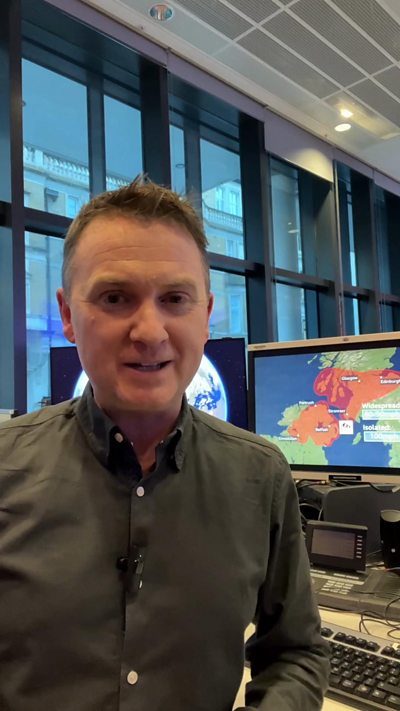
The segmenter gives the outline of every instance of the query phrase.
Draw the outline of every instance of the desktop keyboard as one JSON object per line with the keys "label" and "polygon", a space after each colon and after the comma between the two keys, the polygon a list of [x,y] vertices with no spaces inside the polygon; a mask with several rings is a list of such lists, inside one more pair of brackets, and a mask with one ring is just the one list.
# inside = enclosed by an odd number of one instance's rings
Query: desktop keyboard
{"label": "desktop keyboard", "polygon": [[326,695],[343,703],[364,711],[388,711],[388,709],[400,709],[400,643],[359,632],[355,632],[347,628],[333,624],[322,628],[322,636],[328,640],[331,652],[331,669],[329,687]]}

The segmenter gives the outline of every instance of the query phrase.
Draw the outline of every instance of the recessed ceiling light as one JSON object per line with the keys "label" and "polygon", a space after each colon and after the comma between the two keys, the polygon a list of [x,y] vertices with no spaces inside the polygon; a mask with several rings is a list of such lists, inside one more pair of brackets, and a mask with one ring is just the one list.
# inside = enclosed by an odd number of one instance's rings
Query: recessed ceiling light
{"label": "recessed ceiling light", "polygon": [[169,20],[173,17],[174,13],[174,9],[166,4],[154,4],[149,10],[149,14],[154,20],[162,22]]}
{"label": "recessed ceiling light", "polygon": [[353,112],[349,109],[345,108],[341,108],[340,111],[340,115],[344,118],[350,118],[352,115],[353,117]]}
{"label": "recessed ceiling light", "polygon": [[335,130],[338,132],[343,132],[347,131],[351,129],[351,124],[349,123],[341,123],[335,126]]}

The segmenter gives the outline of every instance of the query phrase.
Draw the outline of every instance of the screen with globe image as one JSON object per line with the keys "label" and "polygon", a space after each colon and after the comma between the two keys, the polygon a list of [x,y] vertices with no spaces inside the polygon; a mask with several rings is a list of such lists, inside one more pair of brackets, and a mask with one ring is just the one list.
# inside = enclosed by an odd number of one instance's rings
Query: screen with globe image
{"label": "screen with globe image", "polygon": [[[197,373],[188,387],[186,393],[189,403],[198,409],[243,428],[248,428],[247,407],[246,350],[244,338],[222,338],[209,340],[206,344],[204,354]],[[86,373],[82,370],[77,351],[75,347],[66,346],[50,348],[51,403],[55,404],[81,395],[88,381]]]}

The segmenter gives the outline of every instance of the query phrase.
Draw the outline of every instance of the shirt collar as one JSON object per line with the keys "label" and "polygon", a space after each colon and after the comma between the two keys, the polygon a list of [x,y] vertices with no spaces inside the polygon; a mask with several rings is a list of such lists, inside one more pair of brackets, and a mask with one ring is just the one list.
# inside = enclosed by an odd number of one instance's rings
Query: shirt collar
{"label": "shirt collar", "polygon": [[[78,403],[77,410],[77,418],[87,438],[92,449],[97,457],[105,466],[109,467],[115,455],[116,434],[123,434],[115,424],[99,407],[95,401],[90,383],[88,383]],[[168,450],[169,457],[174,460],[178,472],[182,468],[184,457],[184,444],[187,439],[187,434],[191,427],[192,417],[190,407],[184,394],[180,415],[174,429],[159,445],[157,449]],[[130,446],[129,442],[125,439],[126,443]]]}

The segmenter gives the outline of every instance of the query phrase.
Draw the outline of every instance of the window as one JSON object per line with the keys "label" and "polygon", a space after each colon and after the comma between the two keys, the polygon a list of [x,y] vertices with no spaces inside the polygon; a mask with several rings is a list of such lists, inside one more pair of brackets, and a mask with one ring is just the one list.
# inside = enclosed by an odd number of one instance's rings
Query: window
{"label": "window", "polygon": [[67,217],[74,218],[78,212],[80,208],[80,201],[78,197],[70,195],[67,195],[66,200],[66,215]]}
{"label": "window", "polygon": [[228,241],[236,243],[235,255],[244,254],[244,240],[241,202],[240,167],[240,159],[238,154],[202,138],[200,144],[202,187],[202,208],[205,231],[209,242],[209,250],[218,254],[229,255]]}
{"label": "window", "polygon": [[370,179],[342,164],[338,164],[339,212],[340,217],[341,245],[343,276],[345,284],[367,288],[372,288],[374,283],[373,261],[370,256],[373,251],[372,229],[371,218]]}
{"label": "window", "polygon": [[64,345],[70,345],[64,337],[55,294],[56,290],[61,284],[61,271],[63,248],[63,239],[29,233],[25,233],[27,287],[26,291],[27,313],[26,321],[27,333],[27,374],[28,412],[37,409],[48,401],[51,395],[50,390],[49,355],[51,346]]}
{"label": "window", "polygon": [[272,204],[274,266],[298,272],[303,272],[303,262],[300,217],[300,210],[298,176],[298,170],[276,160],[271,160],[271,180]]}
{"label": "window", "polygon": [[388,304],[382,303],[380,306],[381,312],[381,316],[382,330],[385,332],[390,332],[398,329],[395,328],[394,310],[392,306]]}
{"label": "window", "polygon": [[232,292],[234,293],[229,294],[229,316],[230,330],[231,334],[238,334],[244,331],[243,315],[244,317],[243,298],[243,294],[239,292],[240,293],[236,293]]}
{"label": "window", "polygon": [[215,190],[215,205],[216,209],[222,212],[224,212],[225,211],[224,206],[224,188],[220,186],[218,186]]}
{"label": "window", "polygon": [[247,324],[246,291],[245,278],[241,276],[215,270],[211,270],[211,290],[215,298],[214,307],[210,321],[210,337],[218,338],[221,337],[243,337],[247,340]]}
{"label": "window", "polygon": [[104,96],[105,137],[106,159],[106,176],[107,190],[112,190],[129,183],[138,175],[143,172],[141,121],[141,114],[139,110],[109,96]]}
{"label": "window", "polygon": [[346,296],[344,300],[345,316],[346,327],[348,335],[361,335],[360,320],[360,302],[358,298],[349,296]]}
{"label": "window", "polygon": [[67,204],[72,185],[76,199],[84,203],[89,197],[88,143],[87,132],[87,104],[86,87],[79,83],[30,61],[23,59],[22,68],[24,111],[23,115],[24,187],[25,194],[29,196],[29,207],[67,216],[71,206]]}
{"label": "window", "polygon": [[276,310],[278,341],[302,340],[308,338],[307,331],[306,306],[305,297],[305,289],[278,283],[276,286]]}
{"label": "window", "polygon": [[[379,277],[380,291],[386,294],[393,294],[400,297],[400,285],[398,277],[400,266],[400,260],[398,244],[398,237],[400,229],[400,197],[380,188],[376,187],[375,192],[376,227],[377,237],[377,251],[379,270]],[[393,330],[385,328],[384,330]]]}
{"label": "window", "polygon": [[229,208],[228,210],[230,214],[236,215],[242,217],[241,195],[239,191],[233,190],[231,189],[229,192]]}
{"label": "window", "polygon": [[184,131],[180,128],[171,124],[170,127],[170,138],[171,160],[171,167],[172,189],[182,195],[186,194],[185,156],[184,139]]}

